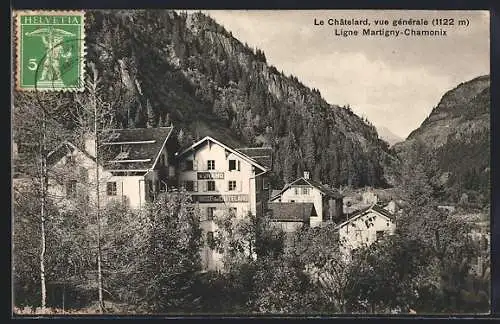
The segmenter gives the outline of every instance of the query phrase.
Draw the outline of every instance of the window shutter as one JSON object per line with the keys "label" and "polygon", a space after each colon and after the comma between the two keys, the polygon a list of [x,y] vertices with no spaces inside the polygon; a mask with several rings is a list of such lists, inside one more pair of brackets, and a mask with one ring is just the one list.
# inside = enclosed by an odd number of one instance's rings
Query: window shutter
{"label": "window shutter", "polygon": [[198,190],[198,181],[193,181],[193,191],[197,192]]}
{"label": "window shutter", "polygon": [[241,192],[242,191],[243,181],[241,181],[239,182],[238,191]]}
{"label": "window shutter", "polygon": [[203,190],[204,191],[206,192],[208,188],[208,184],[205,180],[205,182],[202,182]]}
{"label": "window shutter", "polygon": [[226,191],[229,191],[229,185],[230,181],[226,181]]}
{"label": "window shutter", "polygon": [[193,160],[193,170],[198,170],[197,160]]}
{"label": "window shutter", "polygon": [[237,162],[237,170],[240,171],[240,166],[241,164],[239,160]]}

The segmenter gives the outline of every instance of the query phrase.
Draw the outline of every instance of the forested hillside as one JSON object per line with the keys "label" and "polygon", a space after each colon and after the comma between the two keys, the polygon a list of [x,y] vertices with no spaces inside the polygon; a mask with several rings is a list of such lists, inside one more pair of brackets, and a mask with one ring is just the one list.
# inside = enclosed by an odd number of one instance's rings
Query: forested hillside
{"label": "forested hillside", "polygon": [[275,187],[291,181],[305,170],[309,170],[313,178],[335,186],[350,184],[354,186],[385,184],[382,164],[391,159],[387,154],[387,144],[379,139],[375,127],[353,113],[349,107],[340,107],[326,103],[317,89],[310,89],[293,76],[286,76],[276,68],[267,64],[264,52],[243,44],[212,19],[200,13],[188,14],[169,11],[96,11],[87,13],[88,37],[88,60],[97,63],[98,69],[107,72],[106,86],[115,87],[117,75],[128,89],[120,94],[121,105],[115,109],[118,127],[151,127],[173,123],[182,131],[182,140],[186,143],[206,135],[214,136],[231,145],[268,145],[274,148]]}
{"label": "forested hillside", "polygon": [[436,186],[440,186],[442,191],[442,199],[452,203],[462,202],[478,205],[489,204],[490,179],[490,76],[482,76],[459,85],[445,94],[439,103],[432,111],[419,128],[413,131],[404,142],[397,144],[394,148],[402,158],[410,150],[419,149],[426,158],[427,169],[431,170]]}

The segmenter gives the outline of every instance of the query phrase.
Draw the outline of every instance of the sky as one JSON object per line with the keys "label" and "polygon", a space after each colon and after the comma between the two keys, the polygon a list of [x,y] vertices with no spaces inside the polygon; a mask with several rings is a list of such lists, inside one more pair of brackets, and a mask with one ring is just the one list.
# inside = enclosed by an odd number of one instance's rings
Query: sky
{"label": "sky", "polygon": [[[452,89],[461,83],[482,75],[489,74],[489,11],[464,11],[324,10],[203,10],[242,42],[265,51],[267,62],[288,75],[293,74],[308,87],[318,89],[327,102],[343,106],[349,104],[355,113],[368,119],[377,127],[385,127],[402,138],[418,127],[436,105],[445,92]],[[413,37],[355,36],[347,37],[335,36],[335,29],[356,30],[361,34],[363,26],[332,26],[327,24],[329,18],[336,19],[367,19],[372,25],[364,28],[402,31],[406,28],[433,30],[446,29],[447,36],[417,36]],[[454,26],[391,26],[394,19],[425,19],[431,23],[434,18],[454,19]],[[375,26],[375,20],[389,20],[389,26]],[[468,26],[458,26],[458,19],[468,19]],[[314,25],[314,19],[324,21],[326,25]]]}

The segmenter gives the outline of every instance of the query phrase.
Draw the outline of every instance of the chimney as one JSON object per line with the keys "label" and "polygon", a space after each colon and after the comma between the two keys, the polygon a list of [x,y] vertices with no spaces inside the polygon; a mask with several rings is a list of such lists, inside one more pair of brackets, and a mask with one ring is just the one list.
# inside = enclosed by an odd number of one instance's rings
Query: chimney
{"label": "chimney", "polygon": [[96,147],[95,136],[92,134],[88,133],[83,136],[84,140],[84,148],[87,153],[93,157],[97,156],[96,155]]}
{"label": "chimney", "polygon": [[309,172],[308,171],[304,171],[303,175],[304,179],[307,179],[308,181],[309,177]]}

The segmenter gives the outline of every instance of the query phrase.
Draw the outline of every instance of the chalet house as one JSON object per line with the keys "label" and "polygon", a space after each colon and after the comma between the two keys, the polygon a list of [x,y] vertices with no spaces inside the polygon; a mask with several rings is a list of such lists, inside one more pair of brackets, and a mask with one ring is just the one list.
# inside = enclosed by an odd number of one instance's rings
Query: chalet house
{"label": "chalet house", "polygon": [[309,226],[310,217],[317,217],[317,213],[313,203],[290,203],[272,202],[268,204],[268,215],[270,220],[273,225],[277,226],[286,233],[291,233],[296,231],[302,227]]}
{"label": "chalet house", "polygon": [[270,226],[281,229],[285,235],[284,237],[285,241],[285,248],[295,248],[295,232],[303,228],[309,227],[309,222],[312,216],[316,218],[317,214],[313,203],[293,203],[270,202],[268,205],[268,210],[267,215],[270,221]]}
{"label": "chalet house", "polygon": [[206,239],[207,244],[202,250],[202,262],[205,269],[216,270],[221,268],[221,256],[210,245],[217,227],[214,221],[214,216],[225,212],[233,214],[236,219],[245,217],[249,212],[258,217],[263,215],[267,208],[268,186],[268,173],[271,169],[272,157],[270,148],[232,148],[211,137],[207,136],[176,154],[178,186],[185,188],[191,195],[193,200],[198,206],[201,216],[201,227]]}
{"label": "chalet house", "polygon": [[96,202],[96,192],[97,180],[99,177],[99,203],[104,204],[110,201],[117,200],[124,202],[132,208],[141,208],[146,201],[152,201],[160,191],[165,189],[175,181],[175,169],[173,163],[173,156],[177,147],[175,141],[171,140],[172,127],[160,127],[158,128],[116,129],[109,131],[105,134],[100,134],[99,163],[96,163],[96,143],[94,138],[87,136],[83,150],[67,141],[60,145],[48,155],[48,165],[50,173],[49,188],[49,193],[63,203],[76,199],[91,199]]}
{"label": "chalet house", "polygon": [[313,203],[318,216],[310,217],[310,226],[313,227],[318,226],[324,222],[340,222],[343,217],[343,196],[337,191],[309,178],[309,173],[304,171],[304,176],[284,186],[282,190],[270,197],[270,202],[293,203]]}
{"label": "chalet house", "polygon": [[369,207],[362,209],[354,214],[347,220],[337,226],[339,233],[340,246],[345,255],[349,255],[351,251],[355,250],[364,246],[369,246],[386,235],[392,235],[395,230],[395,216],[387,210],[375,204],[374,204]]}

